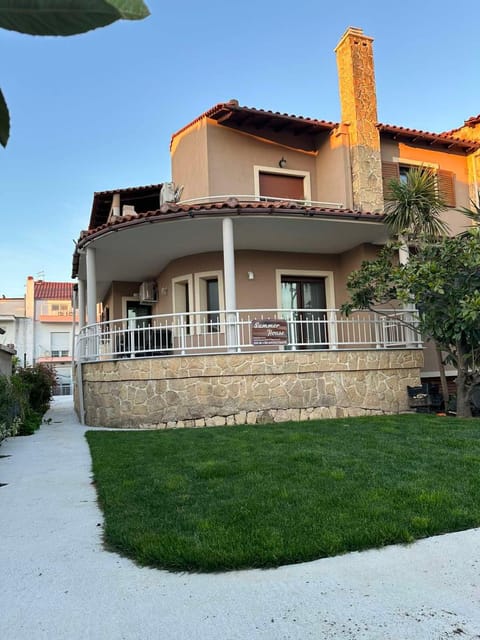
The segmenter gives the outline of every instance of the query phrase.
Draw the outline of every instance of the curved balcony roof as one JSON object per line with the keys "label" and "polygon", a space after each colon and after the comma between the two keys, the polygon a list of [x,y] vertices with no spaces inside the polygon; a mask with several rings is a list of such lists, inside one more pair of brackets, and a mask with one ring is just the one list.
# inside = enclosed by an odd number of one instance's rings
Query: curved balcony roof
{"label": "curved balcony roof", "polygon": [[158,210],[113,218],[110,222],[84,232],[80,235],[73,258],[72,277],[86,278],[86,271],[84,249],[88,246],[96,248],[96,262],[98,299],[102,299],[112,281],[143,281],[153,279],[173,260],[185,256],[223,250],[222,220],[226,216],[234,217],[234,250],[249,250],[282,252],[339,254],[363,243],[383,243],[388,235],[381,214],[367,213],[345,209],[332,209],[316,206],[301,206],[292,202],[241,202],[232,197],[224,201],[205,204],[165,204]]}

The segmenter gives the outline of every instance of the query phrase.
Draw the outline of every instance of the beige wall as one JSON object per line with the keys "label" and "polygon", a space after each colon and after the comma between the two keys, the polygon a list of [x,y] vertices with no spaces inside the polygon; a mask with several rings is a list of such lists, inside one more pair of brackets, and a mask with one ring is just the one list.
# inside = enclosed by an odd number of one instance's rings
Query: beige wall
{"label": "beige wall", "polygon": [[[451,152],[420,148],[404,143],[400,143],[393,140],[382,140],[382,161],[391,161],[398,158],[402,160],[429,163],[437,165],[439,169],[455,173],[456,207],[470,207],[470,190],[467,157]],[[464,230],[466,226],[470,225],[470,221],[465,216],[454,209],[450,209],[441,216],[448,224],[452,234],[456,234]]]}
{"label": "beige wall", "polygon": [[348,146],[348,136],[341,128],[328,135],[319,136],[317,140],[318,152],[315,165],[316,178],[315,182],[317,186],[315,199],[321,202],[342,204],[345,208],[352,208],[351,179],[348,158],[350,152]]}
{"label": "beige wall", "polygon": [[396,413],[408,409],[407,386],[416,386],[420,383],[419,372],[422,361],[422,352],[418,350],[364,351],[285,352],[199,356],[149,359],[131,359],[112,362],[86,363],[82,365],[87,424],[111,427],[136,427],[159,428],[303,420],[354,415],[369,415],[377,413]]}
{"label": "beige wall", "polygon": [[[347,300],[346,279],[351,272],[360,266],[361,261],[374,257],[378,249],[372,245],[362,245],[340,255],[299,254],[282,252],[235,251],[237,307],[241,309],[258,308],[278,308],[282,303],[277,298],[277,270],[293,274],[300,271],[313,272],[309,275],[322,275],[326,272],[333,273],[333,299],[329,301],[331,307],[337,307]],[[223,272],[223,256],[221,252],[213,252],[183,257],[173,261],[157,277],[158,292],[165,291],[167,295],[159,295],[158,301],[152,308],[152,314],[173,313],[172,291],[172,279],[204,272],[219,271]],[[122,297],[132,297],[139,292],[140,283],[128,283],[114,282],[104,302],[110,309],[110,319],[123,318]],[[254,280],[248,280],[248,272],[254,272]]]}
{"label": "beige wall", "polygon": [[208,173],[206,122],[204,118],[174,139],[171,151],[172,179],[176,184],[184,186],[182,200],[205,196],[209,194]]}
{"label": "beige wall", "polygon": [[336,203],[350,206],[348,180],[348,171],[346,172],[346,155],[348,150],[344,146],[345,136],[332,136],[327,132],[317,135],[316,142],[318,146],[318,152],[304,152],[219,125],[215,122],[203,119],[178,136],[172,148],[172,178],[176,183],[185,185],[182,199],[208,196],[225,195],[255,195],[254,166],[268,167],[274,170],[279,170],[279,161],[283,156],[287,161],[285,172],[292,171],[306,172],[310,175],[311,199],[315,201]]}
{"label": "beige wall", "polygon": [[214,124],[209,124],[207,129],[208,143],[208,166],[210,195],[226,194],[255,195],[254,180],[254,165],[263,166],[279,169],[279,160],[283,157],[287,160],[286,171],[291,170],[309,172],[311,181],[311,190],[312,198],[316,200],[317,189],[315,171],[315,156],[259,139],[253,136],[236,131]]}

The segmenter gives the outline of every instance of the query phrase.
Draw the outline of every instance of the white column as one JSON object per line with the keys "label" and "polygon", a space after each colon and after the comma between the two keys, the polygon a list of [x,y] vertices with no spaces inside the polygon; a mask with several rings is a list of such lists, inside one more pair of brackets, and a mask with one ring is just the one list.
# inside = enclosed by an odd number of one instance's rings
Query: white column
{"label": "white column", "polygon": [[[407,265],[409,261],[410,255],[407,239],[404,235],[399,235],[400,246],[399,249],[399,261],[400,265]],[[404,327],[405,337],[405,345],[408,349],[416,346],[415,333],[410,327]],[[407,322],[413,322],[415,310],[415,305],[411,304],[407,304],[403,306],[404,311],[403,316]]]}
{"label": "white column", "polygon": [[88,324],[94,324],[96,321],[96,305],[97,301],[96,275],[95,249],[89,246],[86,250],[86,261],[87,283],[87,318]]}
{"label": "white column", "polygon": [[237,342],[237,328],[235,324],[236,318],[236,295],[235,272],[233,223],[231,217],[225,217],[222,223],[223,245],[224,271],[225,303],[226,308],[230,313],[227,314],[227,324],[226,337],[229,350],[235,350],[234,346]]}
{"label": "white column", "polygon": [[85,304],[85,281],[79,279],[78,282],[78,325],[80,331],[84,327],[86,323]]}

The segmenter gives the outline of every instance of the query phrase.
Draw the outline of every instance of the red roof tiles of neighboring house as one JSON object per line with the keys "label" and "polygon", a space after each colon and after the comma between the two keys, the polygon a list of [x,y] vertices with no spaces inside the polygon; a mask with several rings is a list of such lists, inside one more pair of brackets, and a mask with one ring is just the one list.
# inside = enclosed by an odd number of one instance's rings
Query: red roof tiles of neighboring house
{"label": "red roof tiles of neighboring house", "polygon": [[34,285],[34,299],[47,299],[70,300],[72,296],[73,283],[69,282],[49,282],[37,281]]}

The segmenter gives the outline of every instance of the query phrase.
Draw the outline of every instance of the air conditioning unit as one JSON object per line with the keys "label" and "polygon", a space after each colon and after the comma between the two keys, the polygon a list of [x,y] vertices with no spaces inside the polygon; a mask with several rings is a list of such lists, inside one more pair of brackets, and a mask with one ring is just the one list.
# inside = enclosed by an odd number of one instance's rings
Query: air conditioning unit
{"label": "air conditioning unit", "polygon": [[145,304],[149,304],[153,303],[157,301],[157,287],[155,281],[149,281],[147,282],[142,282],[140,288],[139,293],[140,303]]}

